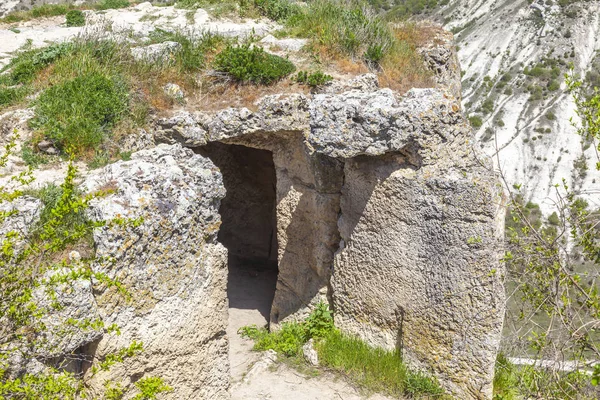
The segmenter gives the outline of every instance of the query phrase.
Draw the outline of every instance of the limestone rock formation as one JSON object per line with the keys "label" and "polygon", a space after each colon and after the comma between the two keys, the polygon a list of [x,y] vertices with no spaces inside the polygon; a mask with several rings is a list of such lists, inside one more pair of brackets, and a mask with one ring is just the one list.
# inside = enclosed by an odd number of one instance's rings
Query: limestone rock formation
{"label": "limestone rock formation", "polygon": [[[228,264],[239,263],[248,266],[276,268],[277,280],[270,311],[265,312],[274,330],[283,322],[305,318],[321,300],[333,306],[336,327],[372,344],[402,351],[408,364],[433,374],[447,390],[460,399],[491,399],[494,362],[499,343],[504,309],[503,270],[498,260],[500,238],[503,232],[503,197],[490,161],[473,146],[473,133],[461,112],[459,70],[450,38],[443,35],[422,53],[441,89],[413,89],[404,95],[379,87],[376,74],[368,74],[330,83],[309,94],[290,93],[265,96],[252,106],[209,111],[195,109],[193,101],[153,121],[152,125],[118,142],[124,151],[136,151],[130,159],[87,173],[81,185],[87,193],[106,189],[109,194],[92,202],[90,217],[109,222],[94,233],[98,270],[119,279],[132,295],[128,300],[111,288],[100,287],[89,300],[90,286],[82,286],[79,293],[89,309],[68,308],[66,312],[99,316],[106,326],[117,324],[123,334],[73,338],[56,344],[63,352],[78,351],[97,361],[137,340],[144,343],[144,352],[95,375],[87,365],[79,366],[87,385],[98,394],[106,379],[116,379],[127,391],[142,377],[159,376],[175,390],[165,395],[170,399],[228,399],[229,378],[226,337]],[[205,10],[194,11],[194,24],[187,24],[186,10],[143,3],[125,10],[87,13],[89,27],[107,20],[114,35],[120,32],[143,38],[154,28],[212,30],[238,36],[275,30],[277,24],[264,22],[220,23],[210,20]],[[136,49],[136,57],[156,60],[169,56],[174,44]],[[263,43],[292,48],[303,43],[267,38]],[[15,42],[44,36],[39,31],[25,30]],[[75,27],[69,35],[83,31]]]}
{"label": "limestone rock formation", "polygon": [[[282,320],[303,318],[320,299],[333,301],[337,326],[378,346],[401,349],[409,363],[434,373],[446,388],[463,400],[491,398],[494,363],[499,343],[504,310],[503,271],[498,259],[503,225],[503,196],[489,160],[472,147],[472,131],[461,113],[459,100],[439,89],[413,89],[402,97],[388,89],[324,93],[312,96],[266,97],[255,112],[245,109],[228,109],[204,117],[200,127],[206,131],[208,146],[200,146],[199,152],[213,159],[222,172],[229,195],[236,199],[255,198],[256,183],[243,190],[243,185],[255,180],[242,173],[251,163],[240,146],[271,151],[276,177],[275,213],[279,271],[277,287],[271,311],[271,327],[276,327]],[[234,219],[240,232],[226,234],[237,243],[251,232],[264,231],[243,212]],[[232,216],[235,201],[220,213]],[[271,214],[267,205],[264,222]]]}
{"label": "limestone rock formation", "polygon": [[132,294],[129,302],[112,289],[105,289],[96,297],[98,310],[107,326],[116,323],[123,333],[119,336],[106,335],[87,351],[99,359],[135,341],[143,341],[144,353],[115,366],[110,371],[86,375],[86,381],[92,389],[101,388],[106,378],[130,377],[122,385],[126,388],[142,376],[160,376],[174,389],[165,398],[178,399],[206,398],[226,399],[229,385],[227,350],[225,328],[227,312],[226,287],[227,276],[225,248],[215,241],[220,223],[218,211],[219,203],[224,194],[221,175],[210,161],[180,146],[163,145],[133,154],[131,161],[113,164],[88,176],[83,184],[87,191],[112,188],[113,194],[96,200],[90,211],[93,217],[111,222],[116,218],[143,218],[141,225],[131,224],[124,229],[118,224],[110,224],[94,233],[97,256],[110,258],[96,267],[110,276],[119,278]]}

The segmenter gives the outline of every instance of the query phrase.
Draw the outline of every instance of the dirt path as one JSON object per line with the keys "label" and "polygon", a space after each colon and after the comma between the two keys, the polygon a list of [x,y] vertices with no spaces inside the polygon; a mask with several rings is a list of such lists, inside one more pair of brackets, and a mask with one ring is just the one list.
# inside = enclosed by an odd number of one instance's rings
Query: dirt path
{"label": "dirt path", "polygon": [[261,353],[252,351],[253,341],[241,337],[237,332],[240,327],[253,324],[260,327],[266,325],[274,292],[276,277],[276,271],[258,270],[231,265],[230,270],[228,288],[230,306],[229,311],[229,324],[227,332],[230,340],[230,350],[229,355],[232,377],[232,400],[365,400],[388,400],[389,398],[380,395],[366,396],[343,380],[330,373],[324,372],[315,377],[309,377],[276,360],[276,355],[270,352]]}

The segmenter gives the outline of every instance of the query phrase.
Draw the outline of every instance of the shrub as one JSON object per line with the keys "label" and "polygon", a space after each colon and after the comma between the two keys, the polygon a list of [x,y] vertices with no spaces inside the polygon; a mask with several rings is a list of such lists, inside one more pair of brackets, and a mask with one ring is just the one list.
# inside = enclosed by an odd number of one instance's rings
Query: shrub
{"label": "shrub", "polygon": [[85,16],[82,11],[78,10],[71,10],[67,12],[66,17],[66,25],[69,27],[76,27],[85,25]]}
{"label": "shrub", "polygon": [[220,72],[224,72],[239,82],[251,82],[257,84],[271,84],[281,79],[294,72],[295,68],[294,64],[288,60],[278,56],[267,53],[261,48],[256,46],[250,48],[250,44],[246,44],[241,46],[233,46],[229,45],[220,53],[216,56],[214,61],[215,69]]}
{"label": "shrub", "polygon": [[547,88],[549,91],[557,91],[560,87],[560,83],[556,80],[552,79],[554,80],[549,81]]}
{"label": "shrub", "polygon": [[269,332],[265,329],[254,326],[245,327],[241,328],[239,332],[242,336],[247,337],[255,341],[254,349],[262,351],[271,349],[288,357],[298,356],[305,341],[305,330],[302,324],[295,323],[283,323],[280,330],[273,332]]}
{"label": "shrub", "polygon": [[115,9],[125,8],[130,6],[130,4],[128,0],[102,0],[96,5],[96,9],[100,10]]}
{"label": "shrub", "polygon": [[556,116],[552,111],[548,111],[545,115],[548,120],[556,120]]}
{"label": "shrub", "polygon": [[390,16],[397,18],[408,18],[414,15],[421,14],[428,10],[433,10],[438,4],[438,0],[400,0],[396,2],[397,4],[390,12]]}
{"label": "shrub", "polygon": [[32,19],[44,17],[50,17],[64,15],[67,13],[71,6],[66,4],[43,4],[45,5],[36,6],[29,10],[25,11],[19,11],[13,12],[9,14],[3,18],[0,18],[0,22],[11,23],[30,20]]}
{"label": "shrub", "polygon": [[548,218],[548,221],[551,225],[558,226],[560,222],[560,220],[555,210]]}
{"label": "shrub", "polygon": [[288,0],[254,0],[254,4],[263,15],[275,21],[280,21],[285,20],[291,17],[300,13],[300,9],[299,6],[293,3]]}
{"label": "shrub", "polygon": [[315,71],[317,72],[310,73],[306,71],[301,71],[296,75],[295,79],[298,83],[305,84],[311,87],[317,87],[325,84],[333,80],[333,77],[324,73],[320,71]]}
{"label": "shrub", "polygon": [[127,108],[128,101],[127,90],[124,84],[116,77],[108,77],[97,72],[92,72],[57,84],[44,91],[35,102],[35,116],[31,123],[33,127],[38,129],[45,135],[54,140],[60,148],[78,153],[96,146],[102,142],[109,129],[122,117]]}
{"label": "shrub", "polygon": [[332,55],[339,54],[355,57],[365,53],[372,46],[371,55],[376,55],[376,53],[387,54],[392,48],[394,44],[393,34],[385,21],[384,21],[363,3],[355,1],[344,2],[337,0],[316,0],[309,3],[307,7],[303,8],[302,12],[289,19],[287,24],[295,35],[313,39],[320,46],[324,46]]}
{"label": "shrub", "polygon": [[468,119],[470,123],[473,128],[477,129],[481,127],[483,123],[482,118],[478,116],[472,116],[468,118]]}
{"label": "shrub", "polygon": [[[153,43],[161,43],[167,41],[172,41],[180,44],[181,48],[173,54],[175,60],[175,64],[181,72],[186,72],[197,71],[201,69],[205,66],[205,54],[217,48],[220,44],[224,42],[224,37],[207,32],[198,37],[193,38],[181,32],[170,32],[158,29],[150,33],[150,38]],[[164,65],[160,65],[162,68]]]}
{"label": "shrub", "polygon": [[488,98],[483,102],[481,107],[482,107],[483,112],[486,114],[492,113],[494,109],[494,103],[493,99]]}
{"label": "shrub", "polygon": [[373,45],[369,46],[364,55],[364,57],[368,64],[377,66],[383,59],[384,57],[384,53],[383,49],[381,45],[375,44],[377,45]]}
{"label": "shrub", "polygon": [[0,86],[0,107],[16,103],[25,97],[26,91],[22,88],[12,87],[8,87],[8,88]]}

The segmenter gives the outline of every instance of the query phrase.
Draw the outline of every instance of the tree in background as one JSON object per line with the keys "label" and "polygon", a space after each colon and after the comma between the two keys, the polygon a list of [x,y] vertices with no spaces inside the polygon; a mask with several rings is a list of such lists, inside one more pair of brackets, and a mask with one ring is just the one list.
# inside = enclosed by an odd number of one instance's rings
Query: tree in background
{"label": "tree in background", "polygon": [[[512,364],[503,356],[499,357],[497,366],[496,399],[529,398],[548,398],[563,399],[598,398],[600,377],[600,213],[590,209],[590,205],[580,197],[584,192],[572,190],[564,180],[556,189],[555,211],[544,221],[536,204],[524,203],[519,185],[508,186],[510,198],[506,229],[507,247],[504,259],[507,267],[506,285],[509,297],[517,297],[518,307],[508,307],[505,331],[505,349],[511,355],[533,360],[535,365],[518,366]],[[589,91],[582,81],[572,77],[567,77],[568,87],[573,96],[581,122],[576,124],[579,134],[595,148],[597,157],[600,150],[600,92],[596,89]],[[595,166],[600,171],[600,161]]]}

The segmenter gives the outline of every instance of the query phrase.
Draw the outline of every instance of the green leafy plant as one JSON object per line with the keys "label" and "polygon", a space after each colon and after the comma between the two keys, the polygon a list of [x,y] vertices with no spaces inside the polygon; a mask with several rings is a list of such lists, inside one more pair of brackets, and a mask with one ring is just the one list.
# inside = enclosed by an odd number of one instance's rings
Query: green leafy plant
{"label": "green leafy plant", "polygon": [[275,21],[282,21],[297,15],[301,12],[300,7],[296,4],[288,0],[254,0],[254,4],[259,10],[263,15]]}
{"label": "green leafy plant", "polygon": [[[205,54],[209,52],[214,52],[227,40],[222,36],[207,32],[203,33],[197,37],[191,37],[181,32],[171,32],[159,29],[155,29],[150,35],[150,40],[154,43],[161,43],[167,41],[178,42],[182,46],[172,54],[175,65],[181,72],[193,72],[201,70],[205,65]],[[159,68],[164,68],[163,62],[159,65],[155,65]]]}
{"label": "green leafy plant", "polygon": [[267,85],[273,83],[282,79],[293,72],[295,68],[294,64],[288,60],[278,56],[267,53],[261,48],[256,46],[251,47],[249,43],[241,46],[235,46],[229,45],[220,53],[215,58],[214,62],[215,70],[225,73],[239,82],[243,83],[248,82]]}
{"label": "green leafy plant", "polygon": [[383,59],[385,55],[382,45],[375,44],[368,47],[364,55],[364,57],[368,64],[375,66],[378,66]]}
{"label": "green leafy plant", "polygon": [[308,340],[312,338],[321,338],[325,337],[334,330],[333,314],[326,303],[320,302],[315,308],[304,322],[305,332],[305,340]]}
{"label": "green leafy plant", "polygon": [[311,87],[318,87],[323,85],[333,80],[333,77],[320,71],[310,73],[307,71],[299,71],[294,78],[295,81],[302,84],[305,84]]}
{"label": "green leafy plant", "polygon": [[[22,190],[34,181],[30,169],[11,178],[13,185],[9,188],[5,186],[0,187],[0,203],[5,206],[26,196],[39,198],[43,204],[38,222],[26,232],[14,230],[3,231],[0,235],[0,320],[0,399],[50,399],[73,400],[81,398],[96,398],[97,393],[92,396],[83,385],[79,375],[69,370],[68,365],[73,354],[68,354],[37,372],[24,372],[14,368],[8,360],[16,358],[45,360],[54,347],[46,338],[50,335],[59,339],[68,334],[80,335],[90,331],[99,331],[105,334],[120,334],[116,325],[105,326],[102,320],[88,318],[84,316],[69,318],[61,323],[59,319],[48,325],[44,322],[44,317],[61,310],[66,304],[60,294],[69,294],[77,282],[86,281],[92,286],[110,288],[128,300],[130,295],[120,282],[96,270],[95,264],[98,260],[93,256],[89,257],[67,258],[65,250],[82,245],[95,229],[106,225],[106,221],[92,221],[87,218],[86,210],[93,199],[106,195],[104,191],[83,195],[75,185],[77,170],[73,164],[69,163],[64,181],[60,186],[50,185],[38,190]],[[105,370],[143,351],[143,343],[134,341],[128,346],[108,354],[92,368],[92,374],[96,368]],[[171,390],[159,377],[144,377],[135,384],[139,392],[134,398],[138,400],[154,400],[159,393]],[[19,217],[20,210],[4,206],[0,213],[0,225],[11,228],[10,219]],[[109,381],[105,386],[105,399],[121,399],[123,394],[120,386]],[[16,145],[15,135],[5,147],[0,159],[0,168],[5,166]],[[119,219],[114,221],[114,226],[139,225],[140,220]],[[78,360],[86,355],[77,354]]]}
{"label": "green leafy plant", "polygon": [[75,27],[84,26],[85,24],[85,16],[82,11],[78,10],[71,10],[66,13],[66,25],[69,27]]}
{"label": "green leafy plant", "polygon": [[129,7],[131,3],[127,0],[101,0],[100,2],[96,4],[95,8],[99,10],[115,9],[119,9]]}
{"label": "green leafy plant", "polygon": [[66,4],[45,4],[33,7],[31,10],[25,11],[21,11],[13,12],[3,18],[0,19],[0,22],[11,23],[29,20],[42,17],[50,17],[64,15],[67,13],[70,8],[70,6]]}
{"label": "green leafy plant", "polygon": [[70,45],[66,43],[54,44],[44,48],[38,49],[31,49],[31,44],[29,43],[12,59],[9,64],[2,68],[1,72],[8,70],[8,73],[0,79],[0,84],[16,85],[21,84],[27,84],[31,82],[37,73],[43,68],[67,54],[70,50]]}
{"label": "green leafy plant", "polygon": [[[600,318],[600,294],[597,283],[600,266],[600,216],[581,196],[585,191],[570,188],[565,181],[555,185],[554,211],[545,222],[537,205],[524,202],[520,184],[512,188],[504,182],[509,191],[511,212],[507,224],[507,251],[503,259],[507,267],[507,285],[519,302],[507,308],[506,325],[516,329],[511,335],[510,348],[519,350],[518,356],[524,356],[548,363],[570,363],[569,372],[550,371],[538,366],[519,366],[511,369],[518,377],[519,398],[557,398],[562,399],[597,398],[597,390],[592,386],[597,385],[600,371],[594,364],[600,357],[600,337],[597,332]],[[587,92],[582,82],[573,77],[567,77],[567,84],[573,94],[582,123],[577,126],[579,132],[587,141],[596,145],[600,130],[600,95],[597,91]],[[586,159],[576,160],[575,168],[580,176],[587,168]],[[595,166],[600,169],[600,161]]]}

